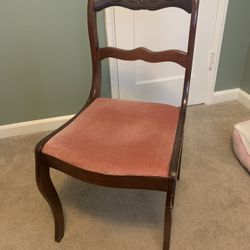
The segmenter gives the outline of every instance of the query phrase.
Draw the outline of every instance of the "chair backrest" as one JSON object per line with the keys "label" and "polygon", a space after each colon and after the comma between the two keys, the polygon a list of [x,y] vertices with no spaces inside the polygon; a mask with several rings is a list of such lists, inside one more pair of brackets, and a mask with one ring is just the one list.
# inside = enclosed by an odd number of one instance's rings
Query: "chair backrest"
{"label": "chair backrest", "polygon": [[[194,47],[197,22],[198,12],[199,0],[88,0],[88,27],[92,58],[93,78],[90,98],[95,98],[100,96],[101,82],[101,60],[108,58],[113,58],[125,60],[142,60],[153,63],[158,62],[165,62],[167,61],[176,63],[185,68],[185,74],[181,106],[182,110],[186,110],[190,85]],[[150,50],[142,47],[131,50],[126,50],[110,47],[99,48],[98,34],[97,29],[96,12],[103,10],[106,8],[112,6],[119,6],[134,10],[151,10],[149,11],[157,10],[169,7],[177,7],[182,9],[191,14],[190,28],[189,33],[188,49],[187,52],[178,50],[168,50],[156,52]]]}

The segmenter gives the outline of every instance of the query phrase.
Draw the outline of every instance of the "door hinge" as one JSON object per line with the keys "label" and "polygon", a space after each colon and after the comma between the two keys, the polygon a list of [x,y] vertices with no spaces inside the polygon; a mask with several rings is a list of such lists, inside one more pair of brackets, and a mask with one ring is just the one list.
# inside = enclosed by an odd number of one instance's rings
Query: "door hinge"
{"label": "door hinge", "polygon": [[213,69],[215,58],[215,54],[213,51],[210,55],[209,68],[210,71],[214,70]]}

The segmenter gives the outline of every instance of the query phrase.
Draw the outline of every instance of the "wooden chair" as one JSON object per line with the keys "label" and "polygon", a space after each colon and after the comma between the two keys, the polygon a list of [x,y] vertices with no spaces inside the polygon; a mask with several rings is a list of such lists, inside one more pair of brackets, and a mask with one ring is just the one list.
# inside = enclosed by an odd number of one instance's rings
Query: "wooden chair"
{"label": "wooden chair", "polygon": [[[55,225],[55,241],[60,242],[64,234],[64,221],[61,203],[50,177],[50,167],[54,168],[74,177],[87,182],[108,187],[166,191],[166,202],[163,250],[169,249],[171,228],[172,212],[174,201],[176,182],[179,178],[183,139],[183,134],[189,91],[198,11],[199,0],[132,0],[88,0],[88,26],[92,57],[93,77],[91,92],[86,103],[77,115],[61,127],[39,142],[35,148],[36,164],[36,179],[38,188],[52,209]],[[135,10],[145,9],[150,10],[156,10],[168,7],[178,7],[191,14],[191,19],[188,48],[187,52],[176,50],[169,50],[158,52],[154,52],[142,47],[128,51],[111,47],[99,48],[96,19],[96,13],[110,6],[120,6]],[[177,107],[161,104],[141,102],[100,98],[101,80],[101,60],[108,57],[126,60],[142,60],[153,63],[166,61],[175,62],[185,68],[185,76],[181,106]]]}

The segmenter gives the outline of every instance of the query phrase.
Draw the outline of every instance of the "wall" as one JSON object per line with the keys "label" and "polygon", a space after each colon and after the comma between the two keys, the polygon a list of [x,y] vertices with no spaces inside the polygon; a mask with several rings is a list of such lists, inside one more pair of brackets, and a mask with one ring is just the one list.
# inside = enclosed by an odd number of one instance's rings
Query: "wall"
{"label": "wall", "polygon": [[244,70],[242,78],[240,87],[245,91],[250,94],[250,42],[249,45],[248,52],[247,56]]}
{"label": "wall", "polygon": [[250,0],[229,0],[228,12],[226,21],[223,41],[218,73],[215,90],[217,91],[222,90],[236,88],[240,87],[240,85],[245,66],[246,58],[250,40],[250,32],[249,28],[250,18],[249,12],[250,6]]}
{"label": "wall", "polygon": [[[86,12],[87,0],[15,0],[7,1],[0,1],[0,28],[1,32],[0,51],[0,125],[70,114],[77,112],[87,98],[89,92],[91,79],[91,63],[87,31]],[[250,18],[249,12],[250,6],[250,0],[230,0],[217,82],[216,90],[229,89],[241,86],[245,91],[250,91],[250,51],[246,59],[250,36],[249,28]],[[110,96],[109,75],[106,63],[103,71],[104,81],[103,96]],[[103,16],[101,16],[99,22],[102,44],[105,40]],[[243,71],[245,62],[245,71]]]}
{"label": "wall", "polygon": [[[89,46],[87,31],[86,13],[87,1],[83,0],[11,0],[11,1],[0,1],[0,28],[1,32],[0,49],[0,125],[25,121],[71,114],[77,112],[84,103],[89,93],[91,78],[91,66]],[[104,66],[104,95],[106,96],[110,94],[109,83],[109,78],[107,65]],[[103,16],[99,22],[101,33],[101,40],[105,40]]]}

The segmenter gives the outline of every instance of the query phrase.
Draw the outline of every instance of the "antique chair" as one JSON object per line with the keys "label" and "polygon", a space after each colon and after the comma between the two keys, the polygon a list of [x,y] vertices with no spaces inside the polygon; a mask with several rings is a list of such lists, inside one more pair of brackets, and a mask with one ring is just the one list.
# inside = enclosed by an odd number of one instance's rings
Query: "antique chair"
{"label": "antique chair", "polygon": [[[135,189],[156,190],[166,192],[166,201],[163,249],[169,249],[171,228],[172,213],[174,201],[176,183],[180,175],[180,168],[183,140],[183,135],[190,83],[199,0],[117,0],[88,0],[88,26],[92,57],[93,77],[91,92],[86,103],[77,115],[65,124],[38,143],[35,150],[36,162],[36,179],[38,188],[50,206],[53,213],[55,225],[55,241],[60,242],[64,234],[64,221],[61,203],[50,177],[50,167],[61,171],[71,176],[87,182],[108,187]],[[190,32],[187,52],[176,50],[169,50],[158,52],[154,52],[144,48],[138,48],[130,51],[109,47],[99,48],[96,19],[96,13],[110,6],[120,6],[135,10],[145,9],[150,11],[170,7],[178,7],[191,14]],[[124,60],[143,60],[151,63],[168,61],[176,63],[185,68],[185,75],[182,100],[179,108],[170,105],[144,102],[100,98],[101,80],[101,60],[109,57]]]}

